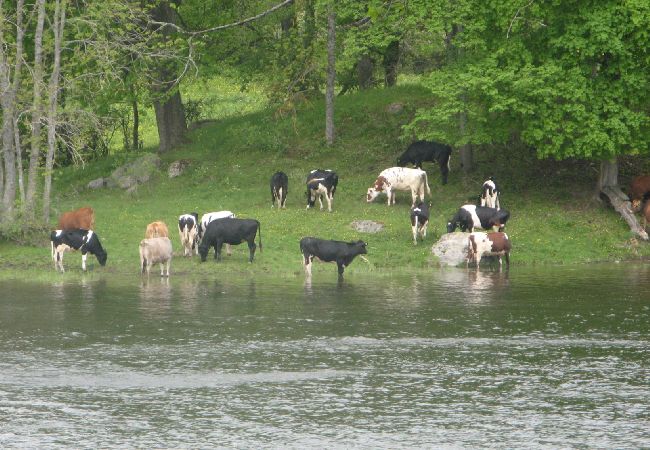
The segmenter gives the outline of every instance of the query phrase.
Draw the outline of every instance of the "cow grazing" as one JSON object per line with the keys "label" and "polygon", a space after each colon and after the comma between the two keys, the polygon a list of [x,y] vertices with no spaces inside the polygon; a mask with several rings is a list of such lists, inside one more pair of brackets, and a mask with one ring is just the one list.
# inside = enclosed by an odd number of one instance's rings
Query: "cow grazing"
{"label": "cow grazing", "polygon": [[199,254],[203,263],[205,261],[210,247],[214,247],[215,253],[214,257],[217,261],[221,261],[221,249],[223,244],[237,245],[245,241],[248,243],[250,255],[249,262],[253,262],[256,246],[254,241],[259,229],[259,248],[262,252],[261,229],[259,221],[251,219],[224,218],[210,222],[206,229],[199,247]]}
{"label": "cow grazing", "polygon": [[447,232],[453,232],[458,226],[464,232],[466,231],[473,232],[475,228],[481,228],[485,230],[493,229],[496,231],[502,231],[511,214],[506,210],[498,210],[494,208],[489,208],[468,204],[462,206],[455,215],[447,224]]}
{"label": "cow grazing", "polygon": [[386,194],[388,205],[395,204],[396,190],[410,191],[412,196],[412,207],[416,204],[418,197],[424,202],[425,194],[431,195],[426,172],[420,169],[416,169],[400,167],[393,167],[383,170],[379,175],[372,186],[367,190],[367,202],[371,202],[382,192]]}
{"label": "cow grazing", "polygon": [[328,170],[315,169],[310,172],[306,179],[307,190],[306,194],[307,198],[307,209],[308,209],[314,206],[317,198],[319,202],[321,211],[323,208],[322,197],[325,197],[328,205],[328,211],[332,212],[332,205],[334,194],[336,190],[338,182],[338,176],[334,171],[327,169]]}
{"label": "cow grazing", "polygon": [[499,196],[500,192],[498,187],[494,181],[495,180],[491,177],[483,183],[481,191],[480,199],[480,206],[490,207],[499,210],[500,208]]}
{"label": "cow grazing", "polygon": [[156,221],[147,225],[145,233],[145,239],[153,238],[158,237],[169,237],[169,233],[167,225],[161,221]]}
{"label": "cow grazing", "polygon": [[509,256],[512,246],[507,234],[502,232],[491,232],[487,233],[481,232],[474,232],[469,235],[468,240],[468,253],[466,262],[467,267],[472,260],[476,263],[476,267],[479,268],[481,258],[484,256],[498,256],[499,266],[502,267],[502,256],[505,256],[506,263],[506,267],[509,267]]}
{"label": "cow grazing", "polygon": [[427,227],[429,219],[429,205],[422,201],[416,205],[411,208],[410,213],[411,226],[412,226],[413,241],[414,245],[417,245],[417,237],[419,234],[423,240],[426,237]]}
{"label": "cow grazing", "polygon": [[88,230],[94,230],[95,218],[94,211],[91,207],[87,207],[83,207],[76,210],[65,212],[59,217],[58,224],[58,229],[63,230],[83,229]]}
{"label": "cow grazing", "polygon": [[442,177],[442,185],[447,184],[448,178],[450,157],[453,149],[448,145],[430,141],[421,140],[412,143],[402,155],[397,159],[397,164],[401,166],[412,164],[417,168],[421,169],[423,161],[437,162],[439,166]]}
{"label": "cow grazing", "polygon": [[183,252],[184,256],[192,256],[194,249],[198,253],[197,245],[198,247],[198,213],[190,213],[188,214],[179,215],[178,226],[179,234],[181,245],[183,248]]}
{"label": "cow grazing", "polygon": [[94,254],[102,267],[106,264],[107,254],[103,248],[96,233],[91,230],[81,229],[75,229],[71,230],[53,230],[50,237],[51,241],[51,252],[55,265],[55,269],[64,272],[63,261],[63,255],[65,251],[73,251],[80,250],[82,255],[82,270],[86,272],[86,259],[88,253]]}
{"label": "cow grazing", "polygon": [[171,241],[168,237],[155,237],[143,239],[140,243],[139,248],[141,273],[149,275],[152,264],[160,263],[161,277],[165,276],[165,267],[166,269],[166,276],[169,277],[169,271],[173,253]]}
{"label": "cow grazing", "polygon": [[288,176],[283,172],[279,171],[274,173],[270,181],[270,186],[272,201],[272,208],[275,204],[277,201],[278,208],[286,208],[286,199],[288,191]]}
{"label": "cow grazing", "polygon": [[634,211],[639,211],[644,201],[650,199],[650,175],[642,175],[634,178],[631,183],[628,191],[628,195],[632,203],[632,207]]}
{"label": "cow grazing", "polygon": [[300,249],[303,255],[303,262],[305,271],[308,276],[311,276],[311,265],[315,257],[324,262],[336,262],[338,269],[338,276],[342,278],[345,267],[349,266],[357,255],[367,254],[366,243],[360,240],[355,242],[346,242],[330,240],[326,240],[313,237],[303,237],[300,242]]}

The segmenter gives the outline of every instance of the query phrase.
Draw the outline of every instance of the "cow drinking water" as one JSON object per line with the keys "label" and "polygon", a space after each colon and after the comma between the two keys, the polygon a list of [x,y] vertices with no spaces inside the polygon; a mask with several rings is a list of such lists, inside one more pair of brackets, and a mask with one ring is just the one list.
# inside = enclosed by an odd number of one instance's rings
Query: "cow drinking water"
{"label": "cow drinking water", "polygon": [[81,251],[82,257],[82,270],[86,272],[86,265],[87,253],[94,254],[102,267],[106,264],[107,254],[103,248],[96,233],[91,230],[81,229],[75,229],[71,230],[58,230],[52,231],[50,238],[51,242],[51,252],[55,265],[55,269],[64,272],[63,261],[63,255],[65,251],[73,251],[77,250]]}
{"label": "cow drinking water", "polygon": [[383,170],[379,175],[372,186],[367,191],[367,202],[371,202],[381,193],[385,193],[387,197],[387,205],[395,204],[396,190],[410,191],[412,196],[412,206],[414,206],[418,198],[423,201],[426,194],[430,195],[431,193],[428,183],[426,172],[422,170],[400,167],[394,167]]}
{"label": "cow drinking water", "polygon": [[412,164],[417,168],[421,169],[423,161],[437,162],[441,172],[443,185],[447,184],[448,178],[450,157],[452,152],[451,146],[431,141],[420,140],[412,143],[402,155],[397,159],[397,164],[404,167],[408,164]]}
{"label": "cow drinking water", "polygon": [[328,169],[324,170],[316,169],[310,172],[306,178],[307,192],[307,209],[314,207],[316,199],[318,199],[321,211],[323,208],[322,197],[326,199],[328,206],[328,212],[332,212],[332,205],[334,194],[336,190],[338,182],[338,175],[333,171]]}
{"label": "cow drinking water", "polygon": [[343,277],[344,268],[350,265],[357,255],[367,254],[367,244],[361,240],[354,242],[346,242],[330,240],[326,240],[313,237],[303,237],[300,242],[300,249],[303,255],[303,262],[306,274],[311,277],[311,265],[315,257],[324,262],[337,262],[339,279]]}

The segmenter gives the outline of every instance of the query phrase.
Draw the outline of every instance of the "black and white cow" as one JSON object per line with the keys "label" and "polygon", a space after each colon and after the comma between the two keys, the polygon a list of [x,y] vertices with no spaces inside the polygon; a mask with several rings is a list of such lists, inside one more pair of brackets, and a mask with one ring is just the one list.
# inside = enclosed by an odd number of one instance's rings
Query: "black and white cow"
{"label": "black and white cow", "polygon": [[198,255],[197,244],[198,246],[198,213],[187,213],[179,216],[178,225],[179,234],[184,256],[192,256],[194,249]]}
{"label": "black and white cow", "polygon": [[270,186],[272,201],[272,207],[274,207],[277,201],[278,208],[286,208],[286,199],[288,191],[288,177],[283,171],[279,171],[274,173],[270,181]]}
{"label": "black and white cow", "polygon": [[311,265],[315,257],[324,262],[336,262],[338,269],[339,278],[343,276],[344,268],[350,265],[357,255],[367,254],[366,243],[360,240],[355,242],[346,242],[330,240],[326,240],[313,237],[303,237],[300,242],[300,249],[303,255],[303,262],[305,271],[308,276],[311,276]]}
{"label": "black and white cow", "polygon": [[397,160],[398,165],[403,166],[412,164],[421,169],[423,161],[437,162],[440,168],[442,179],[442,185],[447,184],[448,178],[450,157],[453,149],[448,145],[430,141],[421,140],[412,143],[402,155]]}
{"label": "black and white cow", "polygon": [[485,230],[494,229],[494,231],[503,231],[505,225],[509,218],[510,213],[506,210],[499,210],[498,209],[467,204],[461,206],[453,218],[447,223],[447,231],[451,233],[458,227],[464,232],[466,231],[473,232],[475,228],[480,228]]}
{"label": "black and white cow", "polygon": [[203,263],[206,259],[210,247],[214,247],[215,253],[214,257],[217,261],[221,261],[221,251],[223,244],[237,245],[245,241],[248,243],[250,255],[249,260],[252,264],[256,247],[254,241],[259,229],[259,248],[262,252],[261,229],[260,222],[253,219],[224,218],[210,222],[205,231],[201,242],[199,246],[199,254]]}
{"label": "black and white cow", "polygon": [[78,229],[73,229],[69,230],[53,230],[50,237],[51,241],[51,252],[55,265],[55,269],[64,272],[63,261],[63,255],[65,251],[73,251],[80,250],[82,255],[82,270],[86,271],[86,263],[87,253],[94,254],[102,267],[106,264],[107,254],[103,248],[96,233],[92,230]]}
{"label": "black and white cow", "polygon": [[419,234],[423,240],[426,237],[427,227],[429,219],[429,205],[421,200],[419,203],[412,207],[410,211],[410,215],[414,245],[417,245],[417,237]]}
{"label": "black and white cow", "polygon": [[480,200],[480,206],[484,206],[494,208],[498,210],[500,209],[500,205],[499,198],[500,191],[493,178],[491,177],[483,183],[481,191]]}
{"label": "black and white cow", "polygon": [[323,208],[322,197],[325,197],[328,205],[328,211],[332,212],[332,203],[338,182],[338,176],[334,171],[327,169],[328,170],[315,169],[310,172],[306,178],[307,192],[307,209],[308,209],[314,206],[317,198],[319,202],[321,211]]}

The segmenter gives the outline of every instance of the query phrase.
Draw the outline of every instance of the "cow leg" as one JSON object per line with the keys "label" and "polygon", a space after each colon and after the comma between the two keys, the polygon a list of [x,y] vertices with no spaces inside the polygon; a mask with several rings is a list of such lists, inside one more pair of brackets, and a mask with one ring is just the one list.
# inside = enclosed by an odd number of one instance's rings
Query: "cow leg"
{"label": "cow leg", "polygon": [[426,238],[428,225],[428,220],[423,223],[421,229],[422,227],[422,237],[423,239]]}
{"label": "cow leg", "polygon": [[322,194],[317,194],[320,207],[320,210],[324,209],[323,208],[322,198]]}
{"label": "cow leg", "polygon": [[228,256],[232,256],[232,249],[231,245],[226,243],[225,246],[226,244],[226,252]]}
{"label": "cow leg", "polygon": [[161,271],[160,276],[163,277],[164,277],[164,272],[165,264],[164,262],[160,262],[160,269]]}
{"label": "cow leg", "polygon": [[82,270],[85,271],[86,271],[86,264],[87,254],[82,254]]}
{"label": "cow leg", "polygon": [[332,212],[332,206],[333,196],[330,194],[332,193],[328,193],[326,198],[328,206],[328,212]]}
{"label": "cow leg", "polygon": [[303,263],[305,272],[310,278],[312,273],[311,270],[311,264],[313,260],[313,259],[309,254],[305,253],[303,253]]}
{"label": "cow leg", "polygon": [[504,256],[505,256],[506,264],[506,268],[509,268],[509,252],[506,252]]}
{"label": "cow leg", "polygon": [[341,260],[337,260],[338,274],[339,279],[341,279],[343,278],[344,268],[344,262]]}
{"label": "cow leg", "polygon": [[256,248],[256,244],[254,242],[254,238],[253,236],[253,240],[247,241],[248,242],[249,252],[249,263],[252,263],[253,261]]}
{"label": "cow leg", "polygon": [[224,242],[222,241],[217,240],[217,242],[215,246],[215,252],[214,259],[217,261],[221,261],[221,253]]}
{"label": "cow leg", "polygon": [[281,208],[286,208],[286,203],[287,191],[286,189],[282,189],[281,198]]}
{"label": "cow leg", "polygon": [[417,221],[416,224],[412,226],[413,244],[416,245],[417,245]]}
{"label": "cow leg", "polygon": [[277,199],[276,192],[275,193],[275,188],[272,187],[271,189],[272,207],[273,208],[275,207],[275,203]]}

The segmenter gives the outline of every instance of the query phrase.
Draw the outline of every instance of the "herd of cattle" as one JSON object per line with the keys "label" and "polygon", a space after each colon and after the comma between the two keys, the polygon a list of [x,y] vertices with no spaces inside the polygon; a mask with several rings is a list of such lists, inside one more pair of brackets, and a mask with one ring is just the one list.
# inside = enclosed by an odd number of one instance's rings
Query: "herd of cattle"
{"label": "herd of cattle", "polygon": [[[418,236],[422,239],[426,237],[430,204],[425,203],[425,195],[431,195],[426,172],[422,168],[422,162],[429,161],[439,164],[443,185],[447,183],[451,147],[433,142],[416,141],[397,160],[399,165],[382,171],[367,192],[367,202],[371,202],[381,194],[386,194],[388,206],[395,205],[395,191],[410,191],[412,198],[410,213],[413,243],[417,244]],[[480,195],[480,205],[468,204],[461,206],[447,224],[447,232],[452,233],[458,228],[468,233],[466,263],[475,262],[478,267],[483,256],[497,256],[501,267],[501,256],[505,257],[507,267],[512,246],[504,228],[511,214],[500,207],[499,188],[491,177],[483,183]],[[249,249],[249,262],[253,262],[256,249],[255,238],[259,235],[259,248],[262,252],[260,221],[252,219],[239,219],[230,211],[219,211],[204,214],[199,221],[198,213],[182,214],[178,220],[178,230],[184,256],[200,255],[201,261],[206,260],[210,248],[214,248],[214,258],[219,262],[224,243],[227,254],[231,254],[231,246],[247,241]],[[56,269],[64,272],[63,255],[65,251],[78,250],[82,253],[82,269],[86,271],[86,258],[88,253],[95,255],[102,266],[106,264],[107,254],[94,231],[94,211],[89,206],[61,214],[57,230],[51,232],[51,250]],[[356,257],[367,253],[367,245],[364,241],[346,242],[306,237],[299,242],[306,274],[311,275],[311,264],[315,258],[325,262],[336,262],[339,276],[343,275],[344,270]],[[139,245],[141,271],[148,274],[153,264],[160,264],[161,276],[169,276],[172,248],[167,225],[157,220],[147,226],[144,238]],[[317,199],[322,211],[324,198],[331,213],[339,176],[333,170],[311,170],[305,181],[308,209],[314,207]],[[650,175],[634,178],[629,194],[634,210],[642,210],[646,224],[650,217]],[[272,207],[285,208],[288,189],[288,176],[282,172],[275,172],[270,181]],[[411,164],[416,168],[401,167]],[[487,232],[476,232],[480,228]]]}

